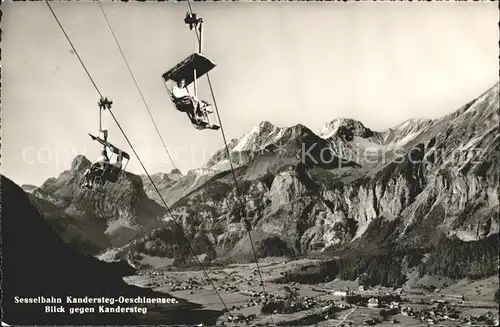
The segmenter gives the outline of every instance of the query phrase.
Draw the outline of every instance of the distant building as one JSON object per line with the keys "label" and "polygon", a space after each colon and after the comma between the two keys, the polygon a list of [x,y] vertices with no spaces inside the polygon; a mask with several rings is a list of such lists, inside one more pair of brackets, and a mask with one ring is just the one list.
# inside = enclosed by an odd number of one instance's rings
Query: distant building
{"label": "distant building", "polygon": [[411,307],[402,307],[401,310],[401,314],[405,316],[409,316],[412,312],[413,311]]}
{"label": "distant building", "polygon": [[333,295],[336,296],[347,296],[347,291],[334,291]]}
{"label": "distant building", "polygon": [[368,301],[367,306],[370,308],[375,308],[379,306],[379,302],[378,299],[374,298],[370,298]]}
{"label": "distant building", "polygon": [[400,305],[399,302],[397,302],[393,301],[393,303],[392,301],[389,307],[391,308],[389,309],[399,309]]}
{"label": "distant building", "polygon": [[361,285],[358,287],[358,291],[364,291],[365,289],[363,285]]}

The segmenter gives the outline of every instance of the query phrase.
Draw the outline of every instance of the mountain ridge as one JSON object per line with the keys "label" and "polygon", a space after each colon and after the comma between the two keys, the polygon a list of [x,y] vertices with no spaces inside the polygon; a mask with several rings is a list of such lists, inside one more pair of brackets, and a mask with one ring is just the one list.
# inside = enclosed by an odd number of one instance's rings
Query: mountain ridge
{"label": "mountain ridge", "polygon": [[35,206],[50,221],[52,226],[58,230],[66,241],[75,238],[76,246],[81,243],[87,244],[85,248],[92,247],[96,251],[101,251],[111,246],[118,246],[123,245],[134,239],[135,235],[140,235],[142,231],[161,226],[163,218],[167,213],[166,209],[149,198],[144,191],[142,178],[128,172],[121,175],[117,183],[105,185],[103,189],[96,189],[88,190],[81,187],[85,170],[91,165],[90,161],[82,155],[77,155],[71,164],[71,168],[63,172],[56,178],[49,178],[40,186],[31,191],[30,198]]}
{"label": "mountain ridge", "polygon": [[[271,230],[280,235],[294,235],[303,233],[301,242],[308,244],[340,244],[345,237],[355,239],[361,237],[375,217],[384,216],[389,222],[399,217],[405,223],[397,229],[397,235],[412,233],[414,239],[423,237],[410,227],[421,221],[422,209],[430,205],[425,216],[433,215],[437,208],[450,205],[450,201],[461,203],[470,202],[476,194],[467,196],[458,192],[458,185],[451,194],[444,195],[442,189],[449,191],[450,177],[442,177],[450,173],[448,165],[457,165],[450,153],[456,142],[467,144],[477,135],[473,133],[464,133],[456,129],[457,123],[463,128],[479,131],[485,141],[484,162],[476,164],[471,172],[478,172],[487,165],[493,165],[496,151],[492,139],[498,120],[498,83],[485,93],[456,111],[438,119],[411,119],[383,132],[366,132],[354,120],[339,120],[355,126],[355,133],[351,142],[356,142],[355,137],[366,138],[377,137],[377,145],[384,147],[394,142],[401,144],[402,153],[395,153],[390,147],[382,149],[387,156],[384,161],[379,161],[374,164],[366,163],[361,167],[343,167],[332,169],[307,164],[302,166],[285,154],[281,157],[271,150],[234,160],[241,183],[253,183],[259,195],[243,194],[243,203],[268,203],[268,213],[257,212],[258,218],[251,219],[254,224],[260,224],[259,229]],[[498,210],[494,200],[496,180],[492,177],[488,180],[461,174],[454,167],[455,179],[465,184],[474,183],[481,188],[489,190],[486,205],[491,205],[491,209],[481,209],[486,216],[481,223],[474,225],[475,230],[484,230],[479,225],[490,226],[489,230],[471,235],[470,228],[459,229],[450,233],[459,236],[462,240],[477,239],[498,232],[498,224],[492,215]],[[283,140],[287,129],[263,122],[250,132],[236,140],[230,148],[247,153],[270,146],[266,140]],[[305,201],[294,217],[300,217],[300,211],[328,216],[328,225],[318,226],[306,222],[306,231],[294,229],[289,233],[284,233],[283,226],[277,229],[271,221],[281,220],[280,207],[290,205],[293,213],[293,207]],[[225,198],[220,209],[237,205],[236,197],[230,186],[231,180],[227,175],[216,180],[228,189],[224,194],[235,199]],[[227,226],[238,239],[244,237],[244,229],[237,223],[238,219],[229,211],[227,221],[234,221]],[[323,190],[313,198],[307,195],[311,190],[331,187],[337,184],[335,190]],[[218,161],[227,160],[227,156],[216,155],[209,162],[208,166],[216,166]],[[191,193],[179,206],[192,206],[195,194]],[[347,205],[353,202],[366,203],[358,213]],[[255,205],[247,205],[247,217],[254,215]],[[448,212],[449,221],[457,220],[457,214]],[[330,185],[325,187],[320,175],[326,176]],[[344,140],[344,149],[357,150]],[[339,198],[336,192],[347,192],[348,197]],[[277,158],[281,160],[277,169],[271,169]],[[307,132],[311,131],[297,125],[291,127]],[[283,194],[300,200],[291,202]],[[228,235],[223,233],[214,238],[224,239]],[[492,122],[488,125],[483,123],[486,116]],[[432,152],[448,149],[433,157]],[[290,168],[296,165],[297,169],[287,170],[287,160]],[[352,235],[352,226],[356,225],[357,232]],[[259,133],[269,133],[258,140]],[[207,196],[202,186],[197,189]],[[458,211],[465,209],[456,204]],[[328,226],[329,232],[320,231]],[[257,141],[250,145],[250,138]],[[337,154],[341,152],[330,146]],[[323,236],[316,241],[318,233]],[[494,173],[494,167],[488,170]],[[438,204],[442,199],[445,204]],[[225,209],[215,215],[220,215]],[[294,244],[298,241],[288,241]],[[433,186],[436,181],[438,186]]]}
{"label": "mountain ridge", "polygon": [[[254,231],[263,244],[281,244],[282,250],[276,251],[263,248],[263,253],[287,253],[291,255],[301,255],[312,252],[362,247],[368,241],[372,247],[395,246],[419,248],[425,244],[435,244],[443,235],[469,241],[479,240],[498,233],[498,178],[498,95],[499,84],[495,84],[492,88],[452,113],[436,119],[411,119],[384,131],[373,131],[355,120],[343,118],[330,121],[319,135],[302,124],[281,128],[265,120],[248,132],[228,144],[230,157],[223,147],[203,166],[175,179],[169,174],[154,174],[159,181],[160,191],[191,240],[198,244],[196,254],[207,254],[211,260],[235,254],[246,256],[250,251],[245,245],[246,231],[242,219],[250,221]],[[168,224],[153,227],[124,246],[118,246],[118,257],[147,250],[148,255],[171,255],[181,231]],[[141,176],[145,193],[157,202],[161,202]],[[228,160],[233,164],[241,193],[236,191]],[[172,241],[159,240],[155,246],[155,235],[171,235]],[[384,226],[384,237],[371,235]],[[182,246],[178,253],[192,255]]]}

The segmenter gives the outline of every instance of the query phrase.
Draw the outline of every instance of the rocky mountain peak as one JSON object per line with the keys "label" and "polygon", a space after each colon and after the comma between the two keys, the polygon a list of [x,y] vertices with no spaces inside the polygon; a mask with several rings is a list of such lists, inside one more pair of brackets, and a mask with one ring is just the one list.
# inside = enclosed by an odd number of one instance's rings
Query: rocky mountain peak
{"label": "rocky mountain peak", "polygon": [[81,187],[84,179],[84,171],[91,163],[84,155],[78,155],[74,159],[69,170],[63,172],[56,178],[50,178],[40,187],[34,190],[32,196],[56,206],[58,212],[53,212],[53,216],[58,216],[61,224],[58,228],[62,228],[63,233],[77,234],[76,239],[85,240],[89,243],[98,247],[113,244],[123,244],[148,227],[161,225],[161,221],[167,210],[149,198],[145,193],[141,177],[128,172],[122,172],[116,183],[106,183],[102,189],[95,189],[89,190]]}
{"label": "rocky mountain peak", "polygon": [[319,136],[325,139],[328,139],[334,136],[340,137],[346,141],[351,141],[355,137],[367,138],[372,137],[375,133],[371,130],[367,128],[360,122],[356,120],[347,118],[338,118],[333,120],[328,123],[318,132]]}
{"label": "rocky mountain peak", "polygon": [[173,168],[169,174],[170,175],[182,175],[182,173],[179,169],[175,168],[174,169]]}
{"label": "rocky mountain peak", "polygon": [[433,121],[432,119],[416,118],[412,118],[407,120],[402,123],[388,129],[390,131],[405,131],[409,133],[414,132],[418,132],[422,130],[422,128],[424,128],[430,125]]}
{"label": "rocky mountain peak", "polygon": [[[151,175],[151,177],[155,183],[169,183],[174,182],[178,180],[183,177],[182,172],[178,169],[172,169],[170,173],[167,173],[159,172]],[[143,183],[150,183],[150,181],[147,175],[141,175],[141,176]]]}
{"label": "rocky mountain peak", "polygon": [[21,186],[21,187],[25,192],[30,193],[37,189],[38,187],[34,185],[30,184],[24,184],[22,185]]}
{"label": "rocky mountain peak", "polygon": [[263,121],[258,125],[259,129],[260,129],[264,131],[269,131],[275,128],[276,126],[270,122],[268,121]]}
{"label": "rocky mountain peak", "polygon": [[91,161],[87,159],[84,155],[77,155],[73,160],[71,164],[71,170],[74,171],[82,171],[89,167],[91,165]]}

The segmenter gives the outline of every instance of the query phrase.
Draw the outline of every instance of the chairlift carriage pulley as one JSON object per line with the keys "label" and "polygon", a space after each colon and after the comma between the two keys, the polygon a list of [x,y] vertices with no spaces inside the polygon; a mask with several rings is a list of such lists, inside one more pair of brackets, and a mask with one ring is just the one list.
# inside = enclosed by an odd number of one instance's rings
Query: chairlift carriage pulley
{"label": "chairlift carriage pulley", "polygon": [[[198,52],[193,53],[171,69],[162,75],[163,80],[170,98],[177,110],[187,113],[194,127],[198,129],[208,129],[217,130],[221,127],[211,122],[210,114],[213,114],[212,105],[205,101],[198,99],[198,95],[197,80],[206,74],[216,66],[211,60],[202,55],[202,33],[203,19],[196,14],[187,12],[184,22],[189,26],[190,30],[194,30],[198,39]],[[174,88],[179,88],[185,90],[187,94],[177,98],[174,93]],[[188,87],[193,83],[194,94],[190,95]]]}
{"label": "chairlift carriage pulley", "polygon": [[193,13],[187,12],[184,21],[189,27],[191,31],[195,27],[201,27],[202,22],[203,24],[203,20],[200,16],[199,18],[196,13]]}

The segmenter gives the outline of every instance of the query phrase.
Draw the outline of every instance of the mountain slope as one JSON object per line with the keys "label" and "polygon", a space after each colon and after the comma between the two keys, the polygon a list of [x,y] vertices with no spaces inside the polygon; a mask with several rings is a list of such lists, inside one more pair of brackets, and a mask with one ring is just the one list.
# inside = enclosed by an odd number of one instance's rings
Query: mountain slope
{"label": "mountain slope", "polygon": [[[147,223],[150,216],[141,212],[164,212],[161,206],[149,200],[142,190],[142,181],[135,176],[128,184],[118,185],[108,203],[116,203],[115,195],[125,192],[127,185],[137,185],[136,198],[140,200],[142,211],[128,211],[119,221],[120,227],[127,226],[130,217],[145,217],[135,219],[145,226],[142,233],[130,234],[129,243],[123,238],[113,244],[120,248],[113,250],[112,258],[134,257],[135,253],[172,258],[180,262],[194,255],[205,254],[208,260],[223,257],[250,258],[251,250],[244,224],[245,219],[250,222],[254,239],[259,241],[260,255],[302,255],[317,251],[396,249],[425,249],[436,245],[445,237],[468,241],[478,241],[498,233],[498,154],[499,110],[497,85],[451,114],[435,120],[412,119],[385,131],[377,132],[354,120],[342,118],[331,121],[316,134],[304,126],[279,127],[264,121],[242,137],[229,142],[229,157],[224,147],[202,167],[185,174],[159,174],[152,176],[181,226],[171,223],[169,215],[157,226]],[[78,204],[93,201],[91,194],[80,195],[74,190],[75,179],[64,178],[58,183],[51,181],[42,187],[46,199],[64,209],[73,198]],[[195,253],[190,253],[182,233],[194,244]],[[153,199],[151,182],[145,180],[144,187]],[[238,183],[237,189],[230,168],[230,161],[235,169],[234,173]],[[127,202],[117,202],[122,211],[132,199]],[[71,218],[76,210],[66,210]],[[106,225],[99,230],[109,229],[109,224],[105,218]]]}
{"label": "mountain slope", "polygon": [[316,250],[332,249],[394,246],[415,248],[436,244],[443,235],[449,237],[455,236],[464,241],[479,240],[498,232],[498,108],[498,84],[482,95],[451,114],[436,120],[414,119],[382,132],[372,131],[354,120],[340,119],[327,124],[318,136],[302,124],[283,129],[266,121],[230,144],[230,158],[233,163],[241,194],[237,195],[232,174],[228,170],[229,159],[226,152],[221,150],[202,168],[210,172],[204,180],[173,205],[176,215],[183,221],[185,229],[206,240],[203,250],[219,255],[230,255],[234,246],[247,236],[241,219],[247,218],[261,239],[268,237],[274,245],[279,243],[276,238],[284,242],[283,252],[301,254]]}
{"label": "mountain slope", "polygon": [[[131,267],[123,263],[104,263],[92,257],[79,254],[64,242],[45,224],[44,219],[31,204],[25,192],[11,181],[1,175],[2,203],[2,321],[12,325],[82,325],[95,324],[108,325],[112,324],[133,325],[155,323],[151,319],[151,313],[141,317],[131,314],[45,314],[43,304],[14,304],[14,297],[26,298],[49,297],[60,297],[64,299],[68,296],[79,297],[117,297],[121,296],[133,298],[138,296],[155,297],[169,297],[169,294],[161,294],[144,289],[128,285],[121,278],[135,273]],[[164,324],[193,324],[213,322],[213,317],[219,313],[207,311],[196,311],[201,306],[178,299],[179,303],[169,305],[161,317]],[[69,307],[63,300],[62,305],[66,307],[66,313]]]}
{"label": "mountain slope", "polygon": [[76,244],[85,243],[96,249],[102,250],[110,246],[119,246],[127,243],[145,231],[162,225],[162,219],[166,214],[165,208],[148,198],[144,191],[141,177],[128,173],[122,174],[116,184],[108,184],[101,190],[88,190],[81,187],[84,172],[91,162],[82,156],[77,156],[73,161],[70,170],[64,172],[57,178],[52,178],[48,180],[40,187],[33,190],[31,199],[36,206],[59,232],[66,239],[75,239]]}
{"label": "mountain slope", "polygon": [[37,187],[37,186],[29,184],[23,184],[22,186],[21,184],[21,188],[26,192],[30,193],[36,189]]}
{"label": "mountain slope", "polygon": [[146,175],[141,175],[144,186],[144,190],[148,197],[152,199],[162,206],[164,206],[163,200],[170,206],[177,201],[205,183],[217,172],[210,169],[195,169],[188,172],[187,175],[183,175],[178,172],[172,172],[169,174],[159,173],[151,175],[151,177],[162,198],[158,194],[157,190],[153,186],[150,179]]}

